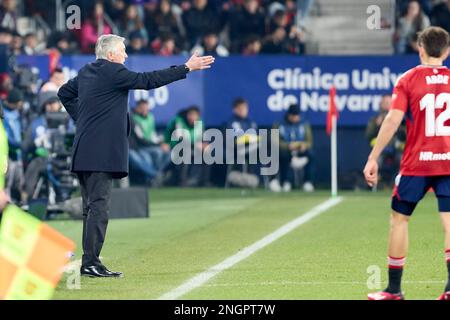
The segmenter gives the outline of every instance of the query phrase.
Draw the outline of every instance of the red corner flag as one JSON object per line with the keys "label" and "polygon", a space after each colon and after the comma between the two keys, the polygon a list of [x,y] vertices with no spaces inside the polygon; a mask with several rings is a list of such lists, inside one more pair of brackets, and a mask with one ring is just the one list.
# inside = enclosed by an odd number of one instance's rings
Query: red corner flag
{"label": "red corner flag", "polygon": [[338,116],[338,111],[335,103],[336,89],[334,86],[330,88],[329,95],[329,109],[327,115],[327,120],[326,129],[327,135],[331,135],[332,125],[332,119],[335,115],[337,120]]}
{"label": "red corner flag", "polygon": [[50,74],[58,67],[60,58],[60,54],[58,50],[54,49],[50,49],[49,52],[49,72]]}

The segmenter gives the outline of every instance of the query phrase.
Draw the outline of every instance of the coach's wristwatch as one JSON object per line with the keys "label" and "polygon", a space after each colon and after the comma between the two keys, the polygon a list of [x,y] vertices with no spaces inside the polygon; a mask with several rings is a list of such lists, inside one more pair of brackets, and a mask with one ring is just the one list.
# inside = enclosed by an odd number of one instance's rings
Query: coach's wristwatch
{"label": "coach's wristwatch", "polygon": [[187,73],[191,72],[190,71],[190,68],[185,64],[184,65],[185,68]]}

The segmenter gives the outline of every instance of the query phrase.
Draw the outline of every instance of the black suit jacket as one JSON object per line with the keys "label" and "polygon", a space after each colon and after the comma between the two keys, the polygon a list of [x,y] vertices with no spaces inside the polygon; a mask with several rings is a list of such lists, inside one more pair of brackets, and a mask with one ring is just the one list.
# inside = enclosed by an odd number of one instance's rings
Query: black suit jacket
{"label": "black suit jacket", "polygon": [[140,73],[129,71],[124,65],[103,59],[99,59],[86,65],[80,70],[77,76],[62,86],[58,92],[58,96],[68,112],[76,124],[76,132],[72,152],[72,172],[90,171],[103,172],[111,172],[114,178],[122,178],[128,176],[128,136],[130,132],[130,122],[128,112],[128,91],[132,89],[151,89],[160,87],[180,79],[186,78],[187,70],[184,65],[171,67],[167,69],[157,71]]}

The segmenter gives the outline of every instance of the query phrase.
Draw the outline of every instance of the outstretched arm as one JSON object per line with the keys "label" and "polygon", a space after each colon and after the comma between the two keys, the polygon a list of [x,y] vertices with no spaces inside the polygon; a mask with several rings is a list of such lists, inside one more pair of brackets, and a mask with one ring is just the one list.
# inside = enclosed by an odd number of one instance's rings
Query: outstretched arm
{"label": "outstretched arm", "polygon": [[70,80],[59,89],[58,93],[58,97],[73,120],[76,122],[77,118],[78,110],[78,76]]}
{"label": "outstretched arm", "polygon": [[149,72],[134,72],[129,70],[123,65],[119,64],[115,67],[113,76],[116,88],[125,90],[140,89],[148,90],[160,87],[181,79],[186,78],[187,73],[190,72],[210,68],[212,63],[214,62],[214,57],[208,56],[201,57],[196,54],[194,54],[184,65],[176,66],[161,70]]}
{"label": "outstretched arm", "polygon": [[391,109],[384,120],[381,126],[380,130],[376,139],[376,142],[368,158],[368,160],[364,169],[364,174],[367,184],[372,187],[377,184],[378,180],[378,165],[377,161],[380,155],[386,146],[390,141],[399,127],[403,119],[405,113],[403,111],[396,109]]}

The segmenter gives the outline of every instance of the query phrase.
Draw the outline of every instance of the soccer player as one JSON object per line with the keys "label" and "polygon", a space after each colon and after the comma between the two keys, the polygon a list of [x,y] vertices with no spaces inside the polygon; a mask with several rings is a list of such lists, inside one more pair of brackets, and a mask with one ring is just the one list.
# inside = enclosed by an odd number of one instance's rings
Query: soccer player
{"label": "soccer player", "polygon": [[365,178],[370,187],[378,183],[378,158],[397,130],[405,115],[407,126],[407,136],[405,150],[401,161],[400,172],[396,179],[391,205],[392,209],[388,251],[389,284],[384,291],[368,294],[369,300],[404,300],[401,288],[401,280],[408,248],[408,222],[417,204],[431,187],[435,192],[441,217],[445,232],[445,255],[449,278],[443,294],[437,299],[442,300],[450,300],[450,121],[450,70],[443,65],[449,54],[450,36],[443,28],[429,27],[420,33],[418,41],[421,64],[403,74],[398,80],[394,88],[390,110],[381,127],[374,147],[368,158],[364,171]]}

